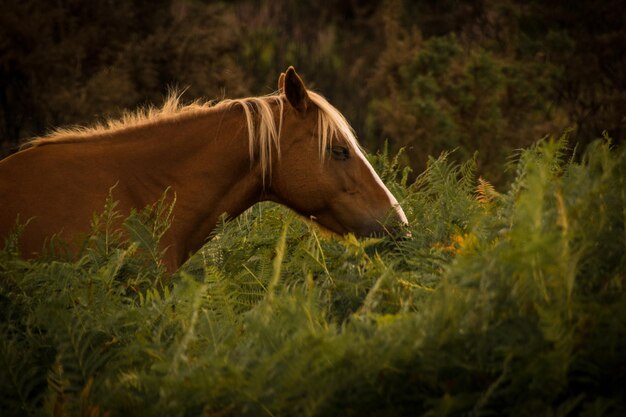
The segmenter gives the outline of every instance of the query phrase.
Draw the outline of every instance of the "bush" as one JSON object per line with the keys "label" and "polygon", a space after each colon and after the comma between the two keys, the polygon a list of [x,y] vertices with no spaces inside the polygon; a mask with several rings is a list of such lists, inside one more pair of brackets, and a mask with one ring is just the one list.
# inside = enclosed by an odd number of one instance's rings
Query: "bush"
{"label": "bush", "polygon": [[519,153],[513,166],[515,179],[507,193],[497,193],[490,183],[474,176],[475,160],[459,165],[445,155],[429,160],[427,170],[408,186],[407,172],[385,154],[372,159],[407,211],[413,238],[399,243],[388,239],[331,239],[284,208],[269,204],[257,205],[236,220],[221,223],[211,240],[174,275],[169,277],[160,266],[156,243],[168,220],[164,202],[151,209],[163,214],[135,213],[126,222],[128,241],[107,227],[116,210],[110,200],[103,215],[94,220],[94,232],[77,262],[50,254],[46,259],[21,261],[10,244],[0,254],[0,405],[4,415],[318,415],[550,415],[619,416],[626,412],[622,391],[626,378],[623,354],[626,349],[625,251],[626,155],[623,148],[613,149],[607,140],[596,141],[578,162],[565,159],[566,141],[549,139]]}
{"label": "bush", "polygon": [[529,145],[548,130],[566,127],[557,125],[559,119],[552,114],[550,95],[550,78],[555,69],[549,65],[513,60],[506,56],[460,40],[454,34],[422,40],[420,32],[410,34],[397,27],[388,34],[388,52],[383,54],[382,62],[372,80],[372,88],[379,93],[370,102],[370,131],[379,130],[378,136],[388,137],[393,141],[395,149],[404,147],[411,166],[420,171],[425,166],[429,155],[438,154],[447,149],[457,149],[457,158],[463,160],[471,157],[473,152],[479,151],[477,163],[481,175],[487,175],[499,184],[505,182],[500,168],[512,151]]}

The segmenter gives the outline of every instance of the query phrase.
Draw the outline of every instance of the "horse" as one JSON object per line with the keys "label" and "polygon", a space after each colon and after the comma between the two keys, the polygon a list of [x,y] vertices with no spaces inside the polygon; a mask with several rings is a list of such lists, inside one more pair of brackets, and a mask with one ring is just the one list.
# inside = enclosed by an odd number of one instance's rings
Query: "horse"
{"label": "horse", "polygon": [[175,271],[203,245],[223,214],[233,219],[257,202],[270,201],[284,205],[335,234],[363,236],[384,235],[407,224],[405,213],[366,158],[353,130],[343,115],[320,94],[307,89],[295,69],[291,67],[279,75],[278,91],[266,96],[223,100],[217,103],[197,101],[187,105],[180,104],[179,96],[171,95],[160,109],[148,108],[94,126],[59,129],[45,136],[33,139],[22,149],[0,162],[0,236],[9,236],[19,218],[27,223],[19,239],[20,256],[37,257],[50,236],[57,236],[75,248],[79,246],[76,240],[89,232],[94,213],[101,212],[108,195],[112,192],[121,214],[144,208],[157,201],[166,189],[172,190],[176,197],[171,224],[159,243],[165,251],[163,262],[168,271]]}

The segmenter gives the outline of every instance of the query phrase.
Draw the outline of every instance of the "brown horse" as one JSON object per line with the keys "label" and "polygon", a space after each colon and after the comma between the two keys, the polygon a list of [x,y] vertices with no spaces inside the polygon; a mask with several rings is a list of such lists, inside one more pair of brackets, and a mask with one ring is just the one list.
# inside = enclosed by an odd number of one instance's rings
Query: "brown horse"
{"label": "brown horse", "polygon": [[182,107],[176,97],[170,97],[162,109],[145,111],[125,116],[122,120],[95,127],[59,130],[48,136],[31,141],[28,148],[0,161],[0,236],[7,236],[18,218],[29,221],[20,240],[21,254],[30,257],[40,252],[47,238],[54,234],[71,243],[88,232],[93,214],[101,210],[111,187],[122,214],[154,203],[168,187],[176,193],[172,224],[160,243],[167,248],[165,262],[169,271],[175,270],[194,252],[200,248],[223,212],[234,218],[257,202],[267,200],[283,204],[335,233],[365,236],[380,234],[398,225],[406,224],[406,217],[396,200],[382,182],[362,153],[351,128],[343,116],[321,96],[307,89],[294,69],[290,67],[280,78],[278,94],[223,101],[215,105],[197,103]]}

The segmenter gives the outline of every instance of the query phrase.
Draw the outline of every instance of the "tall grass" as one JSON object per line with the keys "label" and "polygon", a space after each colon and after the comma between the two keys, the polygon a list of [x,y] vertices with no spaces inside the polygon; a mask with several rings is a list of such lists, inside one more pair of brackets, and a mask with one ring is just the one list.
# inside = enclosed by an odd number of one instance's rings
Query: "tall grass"
{"label": "tall grass", "polygon": [[94,231],[77,262],[51,254],[44,259],[25,261],[18,256],[12,239],[0,254],[0,403],[3,416],[43,415],[66,416],[194,416],[273,416],[296,415],[319,416],[418,415],[625,416],[626,354],[626,154],[623,148],[613,149],[607,139],[596,141],[578,161],[566,158],[566,139],[547,139],[519,153],[510,164],[516,178],[507,191],[498,192],[485,179],[475,177],[473,159],[460,166],[444,156],[429,161],[428,169],[409,185],[406,172],[386,152],[372,161],[401,203],[410,221],[411,240],[330,238],[284,208],[269,204],[257,205],[235,220],[221,223],[211,240],[172,277],[162,269],[156,243],[168,221],[167,199],[125,221],[127,233],[111,230],[116,204],[109,200],[102,215],[94,218]]}

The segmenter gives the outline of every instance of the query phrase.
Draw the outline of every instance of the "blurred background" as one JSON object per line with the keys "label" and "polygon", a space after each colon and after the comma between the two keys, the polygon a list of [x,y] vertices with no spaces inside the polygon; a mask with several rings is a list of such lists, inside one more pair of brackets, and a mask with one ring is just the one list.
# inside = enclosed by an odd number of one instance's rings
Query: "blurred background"
{"label": "blurred background", "polygon": [[430,156],[455,148],[454,157],[463,160],[477,153],[478,172],[497,184],[507,180],[503,165],[512,152],[550,134],[558,135],[572,127],[571,140],[580,149],[606,131],[618,143],[626,136],[626,3],[620,0],[555,2],[503,0],[461,2],[452,0],[327,0],[323,1],[239,0],[224,2],[193,0],[0,0],[0,121],[1,157],[15,151],[21,142],[63,125],[89,124],[141,106],[161,104],[170,87],[185,89],[183,101],[268,94],[274,91],[279,73],[293,64],[309,87],[326,96],[352,123],[362,144],[372,153],[382,148],[387,140],[391,152],[405,147],[404,159],[418,175]]}

